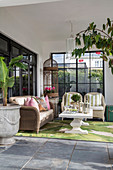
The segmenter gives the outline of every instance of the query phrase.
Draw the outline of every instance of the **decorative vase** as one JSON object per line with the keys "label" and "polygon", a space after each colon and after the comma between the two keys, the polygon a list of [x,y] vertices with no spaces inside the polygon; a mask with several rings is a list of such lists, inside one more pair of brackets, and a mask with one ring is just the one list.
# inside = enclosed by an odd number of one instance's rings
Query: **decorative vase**
{"label": "decorative vase", "polygon": [[73,106],[73,108],[78,109],[78,102],[71,102],[71,103]]}
{"label": "decorative vase", "polygon": [[15,141],[13,137],[18,131],[19,130],[19,126],[20,112],[20,106],[18,105],[13,105],[7,104],[9,105],[5,106],[0,105],[0,144],[6,145],[9,144],[13,144]]}

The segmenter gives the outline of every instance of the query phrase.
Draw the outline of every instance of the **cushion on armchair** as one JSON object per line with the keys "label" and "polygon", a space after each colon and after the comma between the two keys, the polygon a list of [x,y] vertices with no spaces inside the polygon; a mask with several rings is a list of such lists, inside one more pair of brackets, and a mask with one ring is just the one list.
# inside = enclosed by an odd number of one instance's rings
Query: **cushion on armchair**
{"label": "cushion on armchair", "polygon": [[69,106],[71,102],[74,102],[71,98],[73,94],[65,93],[66,96],[65,97],[64,106]]}
{"label": "cushion on armchair", "polygon": [[104,109],[104,107],[102,106],[91,106],[92,109],[96,111],[96,110],[99,111],[105,110]]}
{"label": "cushion on armchair", "polygon": [[99,94],[92,94],[94,95],[88,94],[87,96],[88,104],[89,102],[91,106],[102,106],[102,94],[101,93]]}

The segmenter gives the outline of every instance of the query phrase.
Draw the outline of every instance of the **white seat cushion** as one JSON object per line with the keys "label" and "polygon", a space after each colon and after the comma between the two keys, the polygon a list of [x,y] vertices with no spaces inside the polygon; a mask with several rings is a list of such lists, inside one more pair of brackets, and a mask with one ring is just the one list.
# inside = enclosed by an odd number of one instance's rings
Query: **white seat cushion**
{"label": "white seat cushion", "polygon": [[104,107],[102,106],[92,106],[89,108],[92,108],[94,110],[101,110],[99,111],[104,110]]}
{"label": "white seat cushion", "polygon": [[51,110],[45,111],[40,112],[40,121],[42,121],[42,120],[47,118],[49,115],[53,113],[53,109],[49,109]]}

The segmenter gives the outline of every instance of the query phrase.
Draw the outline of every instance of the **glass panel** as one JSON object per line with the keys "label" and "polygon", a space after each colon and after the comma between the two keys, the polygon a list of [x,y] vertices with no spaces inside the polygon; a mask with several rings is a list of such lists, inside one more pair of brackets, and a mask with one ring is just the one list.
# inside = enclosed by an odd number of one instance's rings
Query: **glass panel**
{"label": "glass panel", "polygon": [[30,69],[30,95],[33,95],[33,66],[31,64]]}
{"label": "glass panel", "polygon": [[63,94],[64,96],[65,91],[64,84],[59,84],[59,98],[62,98]]}
{"label": "glass panel", "polygon": [[103,93],[103,84],[91,84],[91,91],[94,92],[98,92]]}
{"label": "glass panel", "polygon": [[102,53],[103,52],[94,52],[96,53],[91,53],[91,67],[103,67],[103,59],[101,58],[100,57]]}
{"label": "glass panel", "polygon": [[64,54],[53,54],[52,56],[54,60],[58,63],[64,63]]}
{"label": "glass panel", "polygon": [[65,68],[75,68],[76,70],[76,63],[67,63],[66,65],[65,63]]}
{"label": "glass panel", "polygon": [[76,70],[74,69],[65,69],[65,83],[72,83],[72,84],[76,83]]}
{"label": "glass panel", "polygon": [[78,84],[78,92],[79,92],[84,96],[87,92],[88,94],[89,90],[90,84]]}
{"label": "glass panel", "polygon": [[89,83],[89,79],[90,81],[89,76],[89,69],[78,69],[78,83]]}
{"label": "glass panel", "polygon": [[91,82],[94,83],[102,83],[103,81],[103,69],[92,69],[91,72]]}
{"label": "glass panel", "polygon": [[89,68],[90,66],[89,53],[85,53],[83,57],[83,54],[79,60],[78,58],[78,68]]}
{"label": "glass panel", "polygon": [[58,68],[64,68],[64,64],[62,63],[63,64],[58,64]]}
{"label": "glass panel", "polygon": [[8,42],[5,40],[1,38],[0,39],[0,50],[7,52],[8,50]]}
{"label": "glass panel", "polygon": [[34,56],[30,55],[30,62],[33,62],[33,57]]}
{"label": "glass panel", "polygon": [[17,66],[13,71],[13,75],[15,78],[15,83],[12,89],[13,96],[19,96],[20,95],[19,91],[20,93],[19,89],[20,83],[19,68]]}
{"label": "glass panel", "polygon": [[14,56],[18,56],[19,54],[19,49],[13,46],[12,47],[12,53]]}
{"label": "glass panel", "polygon": [[58,73],[58,83],[64,83],[64,70],[59,70]]}
{"label": "glass panel", "polygon": [[65,91],[68,92],[72,92],[76,91],[76,84],[70,84],[72,83],[68,84],[65,84]]}
{"label": "glass panel", "polygon": [[76,58],[69,58],[71,59],[67,58],[66,53],[65,55],[65,63],[71,63],[75,64],[76,62]]}
{"label": "glass panel", "polygon": [[23,59],[29,60],[27,59],[29,59],[28,54],[23,52]]}
{"label": "glass panel", "polygon": [[[22,89],[23,95],[27,95],[28,93],[28,69],[26,71],[22,70],[22,86],[23,84]],[[27,63],[23,63],[27,65],[28,68],[28,65]]]}

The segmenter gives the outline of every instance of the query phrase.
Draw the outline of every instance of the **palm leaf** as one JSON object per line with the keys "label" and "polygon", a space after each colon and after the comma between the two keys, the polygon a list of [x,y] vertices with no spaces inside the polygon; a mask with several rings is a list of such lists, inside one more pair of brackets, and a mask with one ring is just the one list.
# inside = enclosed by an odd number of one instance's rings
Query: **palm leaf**
{"label": "palm leaf", "polygon": [[4,61],[2,60],[5,58],[1,57],[0,58],[0,82],[5,82],[6,78],[8,74],[8,70],[6,65]]}
{"label": "palm leaf", "polygon": [[28,69],[27,68],[27,65],[24,64],[20,62],[14,64],[15,66],[20,68],[24,70]]}
{"label": "palm leaf", "polygon": [[9,64],[9,68],[11,68],[15,66],[15,64],[19,62],[23,59],[23,55],[21,55],[19,56],[11,59],[11,60]]}
{"label": "palm leaf", "polygon": [[6,79],[6,84],[5,82],[6,86],[7,87],[11,87],[9,88],[13,87],[14,83],[14,76],[10,77],[8,76]]}

